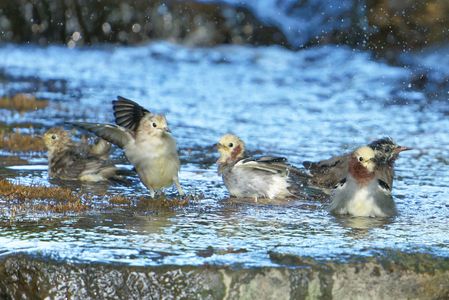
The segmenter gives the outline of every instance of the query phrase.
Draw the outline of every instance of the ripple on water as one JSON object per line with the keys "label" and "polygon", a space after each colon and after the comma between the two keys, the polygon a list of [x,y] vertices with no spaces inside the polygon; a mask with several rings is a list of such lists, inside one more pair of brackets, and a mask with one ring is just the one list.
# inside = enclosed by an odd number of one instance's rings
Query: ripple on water
{"label": "ripple on water", "polygon": [[[374,255],[379,248],[429,252],[436,255],[449,256],[449,241],[447,234],[449,211],[449,181],[448,160],[449,154],[448,119],[444,114],[444,104],[427,101],[425,95],[408,87],[412,72],[407,69],[390,66],[372,59],[369,53],[356,51],[343,47],[327,46],[294,52],[277,47],[247,47],[231,46],[202,49],[189,48],[163,43],[155,43],[147,46],[133,47],[70,49],[53,46],[42,48],[8,45],[0,47],[0,69],[8,80],[0,86],[1,94],[25,89],[52,100],[48,109],[19,115],[0,110],[0,115],[6,124],[29,121],[43,126],[42,130],[69,120],[112,122],[111,101],[118,94],[134,99],[154,111],[166,113],[172,130],[177,138],[184,164],[180,177],[187,191],[204,194],[204,199],[187,207],[166,211],[143,213],[135,209],[75,216],[31,219],[11,223],[5,219],[0,233],[0,256],[16,252],[38,253],[61,259],[123,263],[136,265],[185,264],[243,264],[249,266],[273,265],[269,251],[328,259],[343,258],[353,255]],[[260,149],[265,153],[286,156],[298,166],[302,160],[315,160],[346,151],[381,136],[392,135],[399,143],[416,149],[402,155],[398,161],[394,193],[400,214],[388,220],[328,216],[323,203],[291,202],[286,204],[252,203],[227,200],[225,190],[213,164],[217,157],[210,147],[225,132],[234,132],[246,140],[250,150]],[[48,184],[44,154],[36,154],[26,166],[15,165],[0,169],[1,175],[28,184]],[[145,195],[145,189],[134,180],[129,187],[103,187],[110,194]],[[121,152],[117,149],[112,157],[123,163]]]}

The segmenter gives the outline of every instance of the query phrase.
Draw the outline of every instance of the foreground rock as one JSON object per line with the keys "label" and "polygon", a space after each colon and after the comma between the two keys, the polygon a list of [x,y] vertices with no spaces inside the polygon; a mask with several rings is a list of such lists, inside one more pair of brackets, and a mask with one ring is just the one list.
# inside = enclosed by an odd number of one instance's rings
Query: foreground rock
{"label": "foreground rock", "polygon": [[184,266],[132,267],[119,265],[87,264],[77,264],[50,260],[22,255],[10,256],[2,259],[0,267],[0,298],[5,299],[110,299],[114,298],[159,299],[163,297],[181,299],[410,299],[449,299],[449,260],[421,254],[405,254],[394,252],[387,252],[376,258],[353,259],[347,262],[321,262],[294,256],[292,257],[271,253],[271,258],[280,267],[237,268],[239,267],[205,266],[200,267]]}

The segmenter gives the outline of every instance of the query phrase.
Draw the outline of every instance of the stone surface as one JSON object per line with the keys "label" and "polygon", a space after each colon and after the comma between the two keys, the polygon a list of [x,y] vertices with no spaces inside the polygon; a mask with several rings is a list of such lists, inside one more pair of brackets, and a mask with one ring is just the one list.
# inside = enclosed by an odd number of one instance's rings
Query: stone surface
{"label": "stone surface", "polygon": [[[280,263],[280,267],[245,268],[218,266],[204,266],[200,267],[180,266],[141,267],[118,265],[90,264],[77,264],[21,255],[11,256],[3,258],[0,267],[0,299],[7,299],[141,299],[314,299],[447,299],[449,295],[449,260],[422,254],[406,254],[394,252],[386,252],[375,258],[354,258],[347,262],[317,261],[271,253],[272,259]],[[287,261],[290,265],[281,265]]]}

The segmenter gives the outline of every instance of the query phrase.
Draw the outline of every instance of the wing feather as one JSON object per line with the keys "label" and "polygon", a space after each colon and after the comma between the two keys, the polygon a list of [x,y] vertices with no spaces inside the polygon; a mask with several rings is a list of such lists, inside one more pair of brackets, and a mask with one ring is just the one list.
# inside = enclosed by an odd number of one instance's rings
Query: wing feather
{"label": "wing feather", "polygon": [[116,125],[108,124],[89,123],[83,122],[70,123],[78,127],[89,131],[104,139],[105,140],[118,146],[123,149],[129,142],[131,142],[134,138],[131,132],[125,128]]}
{"label": "wing feather", "polygon": [[132,131],[136,130],[139,124],[141,119],[147,114],[151,114],[151,112],[141,106],[137,103],[129,99],[119,96],[118,95],[117,100],[112,101],[115,119],[116,124],[120,126],[128,129]]}
{"label": "wing feather", "polygon": [[284,173],[288,173],[289,166],[287,162],[287,158],[279,157],[263,156],[265,157],[253,158],[247,158],[243,159],[236,163],[235,167],[241,167],[254,169],[275,174]]}

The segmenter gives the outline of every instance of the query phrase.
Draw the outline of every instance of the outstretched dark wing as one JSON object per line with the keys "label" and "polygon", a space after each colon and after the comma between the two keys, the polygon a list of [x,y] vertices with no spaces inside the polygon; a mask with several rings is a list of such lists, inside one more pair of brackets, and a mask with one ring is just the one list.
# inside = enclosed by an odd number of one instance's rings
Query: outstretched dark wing
{"label": "outstretched dark wing", "polygon": [[136,130],[143,116],[152,113],[135,102],[129,99],[123,98],[125,97],[118,96],[117,99],[112,101],[115,119],[116,124],[123,127],[131,130],[132,131]]}
{"label": "outstretched dark wing", "polygon": [[92,132],[103,139],[118,146],[121,148],[125,146],[134,138],[131,133],[126,129],[122,127],[116,125],[108,124],[88,123],[84,122],[76,122],[72,123],[68,123]]}

